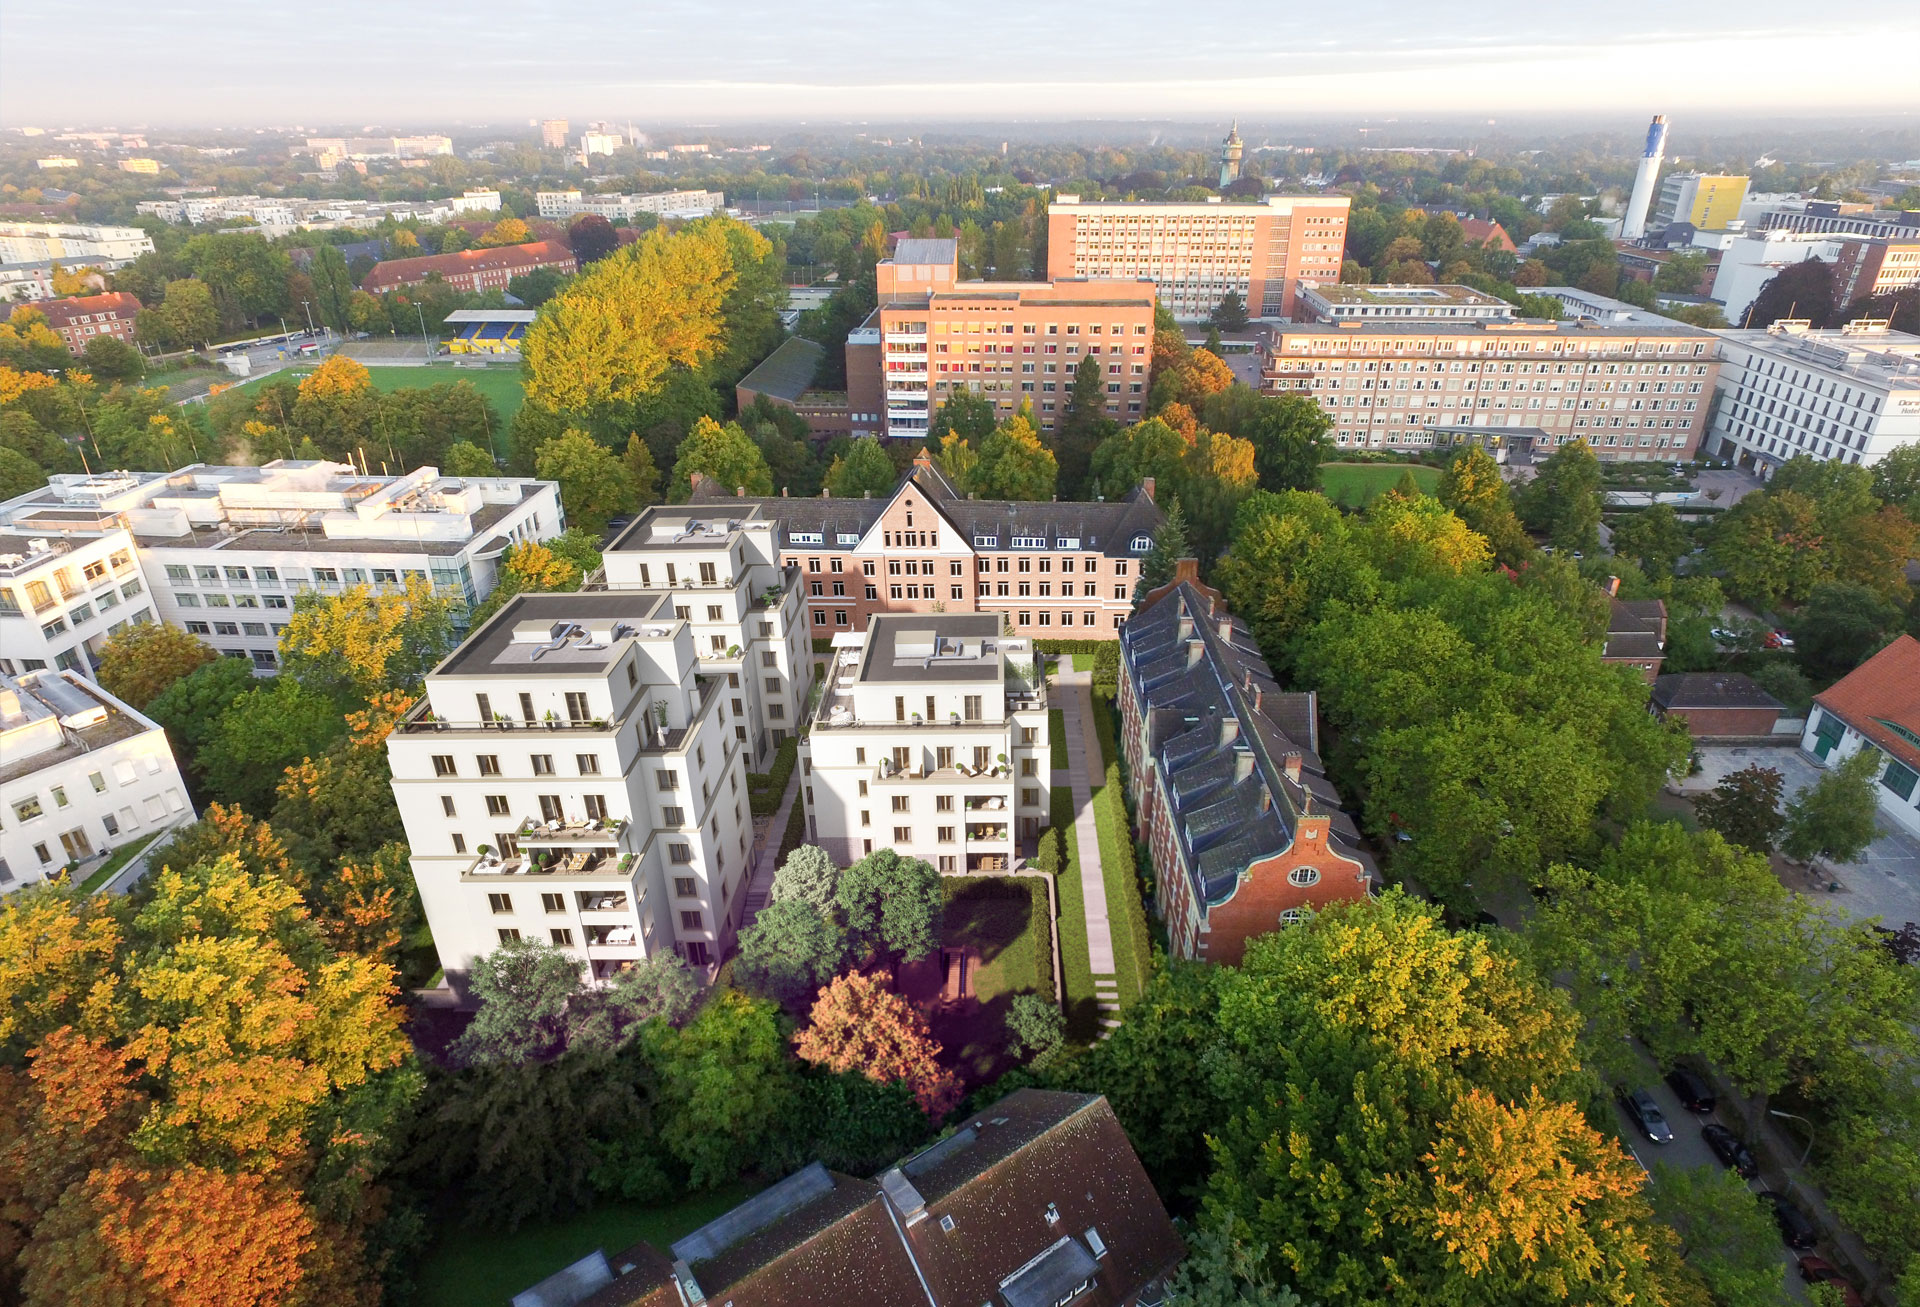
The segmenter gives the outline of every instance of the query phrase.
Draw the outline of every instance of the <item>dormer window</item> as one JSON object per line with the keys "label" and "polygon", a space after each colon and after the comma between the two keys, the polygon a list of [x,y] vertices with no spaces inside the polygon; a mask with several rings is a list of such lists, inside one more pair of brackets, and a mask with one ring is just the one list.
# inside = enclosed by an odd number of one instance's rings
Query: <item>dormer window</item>
{"label": "dormer window", "polygon": [[1145,535],[1140,535],[1133,538],[1130,548],[1133,553],[1145,553],[1150,551],[1154,544],[1152,537]]}

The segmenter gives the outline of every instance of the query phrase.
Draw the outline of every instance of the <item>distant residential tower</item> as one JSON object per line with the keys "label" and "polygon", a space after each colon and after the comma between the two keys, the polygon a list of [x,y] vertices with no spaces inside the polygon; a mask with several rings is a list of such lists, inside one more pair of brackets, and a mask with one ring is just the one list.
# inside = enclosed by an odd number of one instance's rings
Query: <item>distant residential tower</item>
{"label": "distant residential tower", "polygon": [[1238,180],[1241,174],[1241,164],[1244,148],[1243,142],[1237,133],[1237,120],[1232,126],[1222,145],[1219,187],[1223,190]]}

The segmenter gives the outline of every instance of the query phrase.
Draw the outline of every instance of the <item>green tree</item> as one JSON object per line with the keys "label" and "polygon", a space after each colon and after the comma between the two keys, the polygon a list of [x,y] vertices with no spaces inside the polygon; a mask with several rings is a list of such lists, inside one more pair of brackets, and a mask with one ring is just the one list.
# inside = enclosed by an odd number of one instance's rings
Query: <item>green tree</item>
{"label": "green tree", "polygon": [[113,636],[100,648],[98,673],[101,686],[136,709],[145,709],[152,701],[178,681],[219,656],[214,650],[182,629],[165,623],[143,622]]}
{"label": "green tree", "polygon": [[1092,451],[1086,496],[1119,500],[1151,478],[1155,483],[1155,495],[1170,495],[1182,474],[1189,447],[1185,438],[1157,417],[1117,431],[1107,437]]}
{"label": "green tree", "polygon": [[1810,709],[1814,690],[1807,676],[1790,662],[1776,660],[1767,663],[1752,674],[1756,684],[1783,704],[1789,716],[1804,716]]}
{"label": "green tree", "polygon": [[1649,1188],[1655,1213],[1679,1234],[1687,1262],[1699,1273],[1715,1303],[1731,1307],[1777,1307],[1786,1300],[1785,1267],[1778,1253],[1778,1231],[1766,1210],[1755,1201],[1747,1183],[1731,1171],[1655,1163]]}
{"label": "green tree", "polygon": [[1214,327],[1222,331],[1238,332],[1247,330],[1249,320],[1245,303],[1239,292],[1230,290],[1224,295],[1211,314],[1209,320]]}
{"label": "green tree", "polygon": [[1235,1235],[1231,1218],[1221,1218],[1201,1225],[1189,1235],[1187,1256],[1166,1288],[1169,1307],[1303,1307],[1294,1291],[1278,1284],[1267,1267],[1271,1258],[1266,1244],[1243,1244]]}
{"label": "green tree", "polygon": [[915,961],[928,957],[938,946],[942,931],[943,896],[938,873],[925,860],[899,857],[892,849],[878,849],[842,872],[834,891],[853,953],[888,957],[896,961]]}
{"label": "green tree", "polygon": [[307,273],[313,283],[316,315],[327,328],[344,335],[354,329],[351,312],[353,298],[357,287],[340,249],[330,244],[323,244],[315,249],[307,267]]}
{"label": "green tree", "polygon": [[478,446],[466,441],[458,441],[450,445],[442,461],[441,469],[444,474],[453,477],[493,477],[502,474],[492,454]]}
{"label": "green tree", "polygon": [[1556,549],[1571,552],[1596,553],[1599,547],[1599,534],[1602,501],[1600,465],[1584,440],[1575,440],[1562,446],[1543,463],[1521,497],[1521,515],[1529,527],[1545,534]]}
{"label": "green tree", "polygon": [[846,953],[846,940],[832,916],[803,899],[792,898],[773,901],[739,937],[739,967],[746,984],[772,997],[791,1002],[806,996],[836,973]]}
{"label": "green tree", "polygon": [[1907,443],[1889,452],[1873,469],[1873,488],[1875,496],[1887,505],[1901,509],[1915,522],[1920,523],[1920,443]]}
{"label": "green tree", "polygon": [[1042,1057],[1056,1049],[1063,1041],[1065,1034],[1065,1019],[1058,1005],[1048,998],[1032,994],[1017,994],[1010,1000],[1005,1017],[1010,1049],[1016,1057]]}
{"label": "green tree", "polygon": [[726,492],[741,488],[749,495],[765,496],[773,493],[772,477],[762,453],[745,431],[732,422],[722,426],[711,418],[702,417],[681,444],[674,468],[671,500],[683,503],[690,495],[691,475],[698,472]]}
{"label": "green tree", "polygon": [[1051,435],[1049,443],[1057,461],[1059,481],[1069,492],[1078,492],[1086,481],[1093,452],[1107,433],[1109,425],[1105,409],[1106,399],[1104,378],[1100,360],[1090,355],[1081,360],[1075,372],[1062,414]]}
{"label": "green tree", "polygon": [[1443,473],[1438,488],[1438,499],[1476,532],[1486,538],[1497,560],[1506,566],[1519,567],[1534,550],[1517,517],[1507,485],[1493,456],[1479,445],[1471,445],[1454,454]]}
{"label": "green tree", "polygon": [[1883,761],[1878,749],[1865,748],[1824,772],[1816,781],[1789,801],[1781,847],[1788,856],[1805,863],[1819,856],[1835,862],[1853,861],[1874,839],[1878,806],[1876,783]]}
{"label": "green tree", "polygon": [[581,964],[571,955],[537,941],[513,939],[473,962],[467,981],[480,1006],[471,1023],[448,1050],[458,1063],[469,1066],[546,1060],[565,1050],[570,1004],[582,991]]}
{"label": "green tree", "polygon": [[996,421],[993,404],[981,395],[968,391],[956,390],[941,402],[930,423],[927,444],[936,450],[947,433],[957,432],[969,443],[976,447],[994,432]]}
{"label": "green tree", "polygon": [[144,712],[166,729],[170,742],[197,777],[203,774],[199,756],[218,731],[225,712],[241,695],[255,689],[258,683],[245,659],[217,658],[178,680],[147,704]]}
{"label": "green tree", "polygon": [[[541,267],[513,277],[508,284],[508,294],[522,302],[527,308],[538,309],[571,283],[572,277],[553,267]],[[592,218],[599,215],[584,215]]]}
{"label": "green tree", "polygon": [[275,792],[287,767],[323,753],[342,732],[339,710],[332,698],[305,688],[297,678],[284,675],[266,685],[242,693],[227,708],[197,758],[213,797],[261,816],[271,812]]}
{"label": "green tree", "polygon": [[839,870],[830,855],[817,846],[804,844],[795,848],[776,871],[771,890],[772,900],[776,902],[795,900],[806,903],[823,913],[830,913],[836,904],[836,892]]}
{"label": "green tree", "polygon": [[1650,578],[1671,577],[1679,559],[1691,551],[1692,541],[1672,508],[1664,504],[1657,504],[1622,518],[1612,529],[1611,547],[1614,555],[1633,559]]}
{"label": "green tree", "polygon": [[144,362],[138,351],[115,336],[99,335],[87,341],[83,354],[86,370],[97,379],[109,382],[135,381],[144,374]]}
{"label": "green tree", "polygon": [[826,475],[826,487],[833,496],[848,498],[884,498],[890,493],[897,478],[893,462],[876,438],[868,437],[851,442],[844,454],[835,458]]}
{"label": "green tree", "polygon": [[1302,395],[1264,396],[1245,386],[1235,385],[1208,396],[1200,408],[1199,418],[1208,428],[1244,439],[1253,445],[1260,488],[1271,491],[1313,490],[1319,487],[1319,466],[1333,450],[1330,439],[1332,420],[1313,399]]}
{"label": "green tree", "polygon": [[649,1021],[658,1021],[681,1027],[696,1012],[703,995],[701,983],[675,953],[663,951],[617,971],[609,984],[583,991],[569,1000],[567,1011],[567,1043],[570,1050],[616,1050],[627,1045]]}
{"label": "green tree", "polygon": [[1730,842],[1758,853],[1771,853],[1784,825],[1784,816],[1780,811],[1785,779],[1777,769],[1754,764],[1722,778],[1712,791],[1695,801],[1695,811],[1702,825],[1717,832]]}
{"label": "green tree", "polygon": [[649,446],[636,434],[630,434],[623,458],[624,467],[632,482],[637,500],[637,508],[658,502],[659,471]]}
{"label": "green tree", "polygon": [[649,1023],[639,1041],[658,1081],[660,1143],[685,1170],[693,1188],[709,1188],[732,1181],[758,1159],[788,1121],[795,1104],[796,1082],[787,1051],[787,1033],[775,1004],[723,989],[713,996],[684,1030],[675,1030],[663,1023]]}
{"label": "green tree", "polygon": [[180,257],[192,269],[193,275],[209,289],[223,325],[230,329],[285,311],[287,305],[286,284],[291,265],[288,255],[272,246],[263,236],[252,233],[222,233],[192,237],[180,250]]}
{"label": "green tree", "polygon": [[1903,631],[1905,612],[1864,585],[1843,581],[1828,581],[1817,584],[1791,623],[1799,659],[1814,675],[1834,680],[1852,670]]}
{"label": "green tree", "polygon": [[219,314],[212,293],[204,283],[194,279],[181,279],[167,283],[162,301],[158,306],[141,312],[136,320],[136,334],[143,340],[177,349],[204,345],[218,332],[220,324]]}
{"label": "green tree", "polygon": [[562,506],[573,523],[590,532],[602,532],[613,517],[633,512],[640,503],[639,491],[625,463],[583,431],[571,430],[542,446],[536,456],[535,472],[540,479],[559,482]]}
{"label": "green tree", "polygon": [[985,499],[1044,501],[1054,496],[1059,467],[1054,453],[1043,446],[1035,430],[1025,418],[1015,415],[1000,426],[978,446],[978,459],[970,474],[968,484],[962,488]]}
{"label": "green tree", "polygon": [[0,445],[0,500],[9,499],[21,495],[48,484],[48,476],[42,468],[11,447]]}
{"label": "green tree", "polygon": [[1154,536],[1153,546],[1141,561],[1133,598],[1136,606],[1144,601],[1146,594],[1172,582],[1177,561],[1194,556],[1187,531],[1185,516],[1177,498],[1168,504],[1163,521]]}

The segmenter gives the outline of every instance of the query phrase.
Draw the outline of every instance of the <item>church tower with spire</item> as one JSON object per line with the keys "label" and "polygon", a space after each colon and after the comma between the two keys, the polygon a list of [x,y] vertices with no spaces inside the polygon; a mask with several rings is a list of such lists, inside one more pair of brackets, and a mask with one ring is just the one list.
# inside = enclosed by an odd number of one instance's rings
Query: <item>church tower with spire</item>
{"label": "church tower with spire", "polygon": [[1237,129],[1236,119],[1223,143],[1221,153],[1219,188],[1223,190],[1239,179],[1244,146]]}

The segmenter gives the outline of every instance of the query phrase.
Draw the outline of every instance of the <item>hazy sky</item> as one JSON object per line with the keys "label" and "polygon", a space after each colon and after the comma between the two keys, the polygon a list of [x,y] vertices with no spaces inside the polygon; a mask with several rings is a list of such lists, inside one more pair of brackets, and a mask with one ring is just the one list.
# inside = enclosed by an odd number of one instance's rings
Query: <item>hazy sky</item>
{"label": "hazy sky", "polygon": [[665,121],[868,116],[894,122],[931,118],[1360,115],[1377,110],[1582,112],[1765,108],[1776,112],[1920,109],[1920,72],[1889,57],[1920,42],[1920,4],[1910,0],[1628,0],[1492,4],[1437,0],[1346,0],[1317,4],[1173,4],[1132,0],[986,0],[933,5],[884,0],[511,0],[505,4],[356,0],[297,5],[261,0],[0,0],[0,125],[498,121],[547,115]]}

